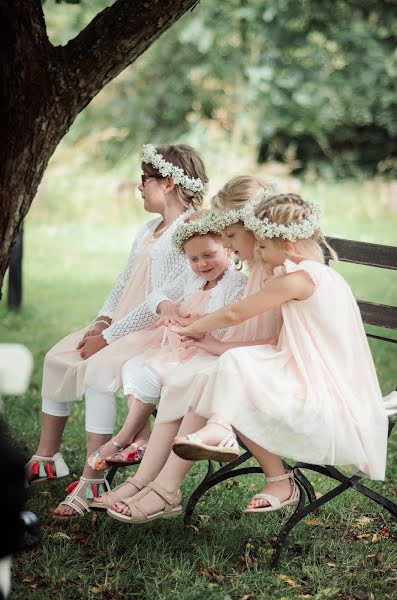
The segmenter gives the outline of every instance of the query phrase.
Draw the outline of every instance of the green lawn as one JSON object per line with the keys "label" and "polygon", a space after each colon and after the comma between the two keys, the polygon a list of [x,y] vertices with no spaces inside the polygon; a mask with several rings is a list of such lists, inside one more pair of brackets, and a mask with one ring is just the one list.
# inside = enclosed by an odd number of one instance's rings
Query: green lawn
{"label": "green lawn", "polygon": [[[138,527],[127,527],[100,514],[64,523],[54,522],[50,517],[50,509],[65,496],[62,482],[29,491],[29,507],[39,515],[43,530],[43,543],[38,549],[22,555],[15,560],[13,599],[56,597],[66,599],[94,598],[136,600],[213,598],[217,600],[290,599],[296,598],[380,600],[397,599],[397,525],[387,513],[351,492],[321,511],[319,517],[307,519],[295,529],[277,571],[270,571],[269,564],[273,539],[283,521],[282,513],[255,519],[242,515],[244,505],[261,484],[260,477],[253,476],[222,484],[210,492],[199,505],[194,526],[183,530],[181,518]],[[5,399],[5,416],[16,437],[29,453],[35,449],[39,434],[41,367],[45,352],[59,338],[90,320],[125,262],[134,232],[133,224],[115,225],[74,223],[47,226],[38,224],[34,219],[26,224],[24,307],[19,314],[8,314],[3,302],[0,308],[0,340],[23,342],[33,351],[35,367],[29,391],[22,397]],[[347,184],[331,190],[312,188],[312,193],[325,199],[327,233],[392,244],[395,231],[391,215],[383,207],[368,213],[357,190]],[[347,268],[340,264],[358,296],[397,304],[396,273]],[[62,450],[74,476],[81,474],[84,453],[83,404],[77,403],[67,426]],[[395,345],[371,342],[383,391],[388,393],[395,384]],[[397,434],[395,430],[389,445],[389,460],[386,484],[370,483],[371,487],[397,500],[396,476]],[[185,500],[203,475],[204,467],[196,466],[186,480],[183,489]],[[311,479],[317,492],[324,493],[329,487],[320,475]],[[352,193],[355,200],[346,205]]]}

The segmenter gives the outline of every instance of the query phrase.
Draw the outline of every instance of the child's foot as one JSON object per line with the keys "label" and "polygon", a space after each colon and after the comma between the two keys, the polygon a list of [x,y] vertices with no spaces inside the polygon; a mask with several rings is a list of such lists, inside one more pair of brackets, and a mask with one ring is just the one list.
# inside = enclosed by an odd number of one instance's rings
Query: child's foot
{"label": "child's foot", "polygon": [[299,489],[294,481],[292,472],[279,476],[271,477],[267,478],[267,484],[260,493],[253,497],[246,507],[246,512],[268,512],[280,509],[284,506],[290,505],[298,503],[300,494]]}
{"label": "child's foot", "polygon": [[206,426],[194,433],[183,436],[177,436],[174,440],[172,448],[177,455],[186,460],[216,460],[222,462],[230,462],[236,459],[239,455],[239,446],[235,435],[230,424],[222,419],[217,419],[213,418],[207,421]]}
{"label": "child's foot", "polygon": [[103,493],[106,489],[109,490],[109,486],[107,482],[104,478],[96,479],[81,477],[80,480],[74,482],[67,487],[66,490],[68,494],[65,499],[58,506],[53,512],[53,517],[58,518],[68,518],[83,514],[90,512],[90,508],[93,500]]}
{"label": "child's foot", "polygon": [[125,445],[122,440],[117,440],[114,438],[101,446],[94,452],[88,457],[87,462],[91,469],[98,471],[102,471],[107,469],[106,458],[116,456],[118,453],[124,451]]}
{"label": "child's foot", "polygon": [[25,480],[29,486],[53,480],[63,479],[69,475],[69,470],[60,452],[50,456],[34,455],[32,457],[25,466]]}
{"label": "child's foot", "polygon": [[125,482],[115,487],[114,489],[103,494],[100,497],[94,498],[94,502],[97,507],[102,509],[111,507],[115,503],[126,498],[132,497],[145,487],[146,483],[142,481],[135,475],[127,478]]}
{"label": "child's foot", "polygon": [[116,502],[107,513],[116,518],[115,514],[127,517],[126,521],[134,523],[146,522],[156,518],[168,516],[178,516],[183,508],[180,506],[181,498],[180,490],[174,491],[165,490],[154,482],[150,482],[140,493],[125,499],[125,502]]}

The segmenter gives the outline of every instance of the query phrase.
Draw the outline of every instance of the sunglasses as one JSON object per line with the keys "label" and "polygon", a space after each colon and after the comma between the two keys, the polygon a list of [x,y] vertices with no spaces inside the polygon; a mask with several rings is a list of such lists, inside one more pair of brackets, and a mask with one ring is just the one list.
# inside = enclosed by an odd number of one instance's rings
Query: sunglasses
{"label": "sunglasses", "polygon": [[141,174],[141,183],[144,188],[148,180],[153,178],[156,179],[163,179],[163,176]]}

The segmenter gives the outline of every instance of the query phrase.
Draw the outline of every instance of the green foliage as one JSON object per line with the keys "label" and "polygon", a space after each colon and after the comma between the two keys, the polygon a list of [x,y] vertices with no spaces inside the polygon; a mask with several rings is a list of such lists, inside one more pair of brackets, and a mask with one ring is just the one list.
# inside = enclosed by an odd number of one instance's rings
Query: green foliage
{"label": "green foliage", "polygon": [[[397,13],[395,0],[323,0],[231,0],[224,2],[202,0],[197,9],[186,15],[136,62],[104,90],[78,118],[68,138],[72,144],[97,132],[114,130],[106,141],[98,145],[97,153],[107,165],[127,156],[145,141],[173,140],[182,138],[200,145],[225,143],[237,153],[246,150],[261,161],[271,159],[287,161],[295,172],[314,166],[322,174],[356,175],[362,172],[391,176],[397,172]],[[46,5],[46,15],[51,36],[62,43],[75,34],[106,3],[99,1],[75,7],[57,7]]]}

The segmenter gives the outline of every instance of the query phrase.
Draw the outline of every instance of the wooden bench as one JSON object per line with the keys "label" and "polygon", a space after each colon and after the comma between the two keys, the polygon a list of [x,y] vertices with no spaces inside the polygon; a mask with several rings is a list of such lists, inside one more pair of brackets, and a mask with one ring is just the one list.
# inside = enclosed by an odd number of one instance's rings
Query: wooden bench
{"label": "wooden bench", "polygon": [[[311,513],[315,513],[323,506],[344,492],[352,488],[357,492],[367,497],[387,510],[397,519],[397,504],[362,484],[360,475],[347,476],[335,467],[297,462],[292,466],[285,462],[286,469],[293,469],[297,484],[301,493],[300,500],[293,513],[284,524],[277,536],[271,563],[272,567],[277,566],[283,546],[292,530],[301,520]],[[328,238],[329,243],[337,251],[340,261],[374,267],[397,270],[397,248],[394,247],[334,238]],[[247,474],[262,473],[260,466],[243,466],[253,455],[247,450],[236,460],[217,469],[215,464],[209,461],[207,474],[191,496],[187,503],[184,520],[185,525],[189,525],[197,503],[208,490],[219,483],[229,479]],[[359,300],[358,302],[364,323],[381,327],[386,330],[397,330],[397,307]],[[312,486],[302,470],[309,471],[321,474],[337,482],[334,488],[317,499]],[[367,332],[367,336],[390,343],[397,343],[397,339]],[[394,426],[397,415],[393,415],[389,420],[389,436]],[[326,263],[331,259],[328,255]]]}

